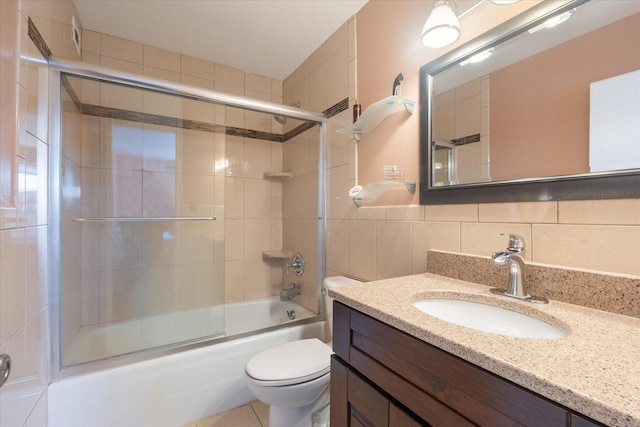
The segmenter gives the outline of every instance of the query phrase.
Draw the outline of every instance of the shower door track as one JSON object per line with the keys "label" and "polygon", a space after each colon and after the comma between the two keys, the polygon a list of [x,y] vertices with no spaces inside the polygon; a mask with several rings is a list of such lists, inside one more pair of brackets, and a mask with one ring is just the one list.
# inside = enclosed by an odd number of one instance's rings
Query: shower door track
{"label": "shower door track", "polygon": [[49,57],[49,69],[69,74],[137,87],[170,94],[175,94],[198,100],[219,103],[228,106],[241,108],[253,111],[285,116],[293,118],[317,123],[323,128],[328,118],[323,114],[317,113],[271,102],[258,100],[246,97],[159,79],[147,76],[143,76],[118,70],[110,69],[92,64]]}
{"label": "shower door track", "polygon": [[75,222],[135,222],[158,221],[215,221],[217,218],[208,216],[209,217],[74,217],[73,220]]}

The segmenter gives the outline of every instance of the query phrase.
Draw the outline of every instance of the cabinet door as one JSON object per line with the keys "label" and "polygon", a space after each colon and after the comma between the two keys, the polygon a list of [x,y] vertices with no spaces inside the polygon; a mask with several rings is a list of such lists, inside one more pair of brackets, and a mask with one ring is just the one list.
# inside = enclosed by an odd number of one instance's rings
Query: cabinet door
{"label": "cabinet door", "polygon": [[428,425],[418,421],[410,414],[390,400],[373,385],[353,371],[340,359],[334,355],[332,359],[331,372],[331,425],[350,427],[419,427]]}
{"label": "cabinet door", "polygon": [[416,427],[429,426],[425,423],[422,423],[418,421],[409,414],[399,407],[392,403],[390,403],[389,410],[389,427]]}
{"label": "cabinet door", "polygon": [[347,393],[348,366],[341,361],[337,356],[333,355],[331,358],[330,396],[330,426],[347,426],[349,418],[349,405]]}
{"label": "cabinet door", "polygon": [[389,400],[372,386],[349,369],[347,387],[351,426],[356,426],[360,425],[368,427],[389,427]]}
{"label": "cabinet door", "polygon": [[352,371],[349,371],[348,380],[349,406],[350,404],[351,420],[350,427],[357,427],[361,426],[368,427],[420,427],[429,425],[417,420],[409,413],[389,399],[361,377]]}

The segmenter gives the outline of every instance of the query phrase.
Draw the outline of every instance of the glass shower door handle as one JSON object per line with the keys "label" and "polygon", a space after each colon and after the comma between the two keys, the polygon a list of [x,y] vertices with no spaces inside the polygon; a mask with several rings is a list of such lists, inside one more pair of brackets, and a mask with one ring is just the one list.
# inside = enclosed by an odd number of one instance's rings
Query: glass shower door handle
{"label": "glass shower door handle", "polygon": [[11,359],[9,355],[7,354],[1,354],[0,357],[0,388],[6,382],[9,376],[11,368]]}

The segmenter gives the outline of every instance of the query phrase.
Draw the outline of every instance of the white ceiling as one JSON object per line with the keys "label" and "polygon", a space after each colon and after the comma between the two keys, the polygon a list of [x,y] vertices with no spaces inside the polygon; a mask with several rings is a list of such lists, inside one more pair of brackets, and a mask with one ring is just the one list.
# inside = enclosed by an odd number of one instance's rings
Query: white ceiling
{"label": "white ceiling", "polygon": [[332,34],[363,6],[368,0],[73,0],[81,25],[85,29],[108,34],[192,56],[281,80],[285,79],[300,65]]}

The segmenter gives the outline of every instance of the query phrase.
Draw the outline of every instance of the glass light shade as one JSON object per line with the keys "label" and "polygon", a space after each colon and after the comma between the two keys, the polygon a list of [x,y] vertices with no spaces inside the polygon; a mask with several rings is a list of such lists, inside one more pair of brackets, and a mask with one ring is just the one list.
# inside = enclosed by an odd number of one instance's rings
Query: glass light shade
{"label": "glass light shade", "polygon": [[483,61],[491,56],[494,50],[493,48],[486,50],[475,55],[469,58],[469,62],[473,64],[474,63],[478,63]]}
{"label": "glass light shade", "polygon": [[447,1],[438,1],[431,12],[424,26],[422,33],[422,41],[425,46],[433,48],[439,48],[447,46],[455,42],[460,36],[460,26],[457,18]]}
{"label": "glass light shade", "polygon": [[468,59],[459,63],[460,66],[465,66],[465,65],[478,63],[483,61],[491,56],[495,48],[491,48],[479,53],[472,56]]}
{"label": "glass light shade", "polygon": [[566,12],[558,16],[549,19],[543,23],[527,31],[530,33],[534,33],[543,29],[551,28],[556,26],[568,20],[572,15],[575,9]]}
{"label": "glass light shade", "polygon": [[545,22],[545,27],[547,28],[551,28],[564,22],[568,20],[572,15],[572,11],[568,11],[554,18],[550,19]]}

